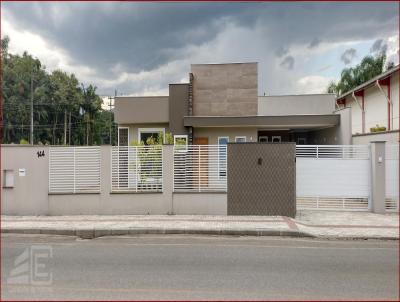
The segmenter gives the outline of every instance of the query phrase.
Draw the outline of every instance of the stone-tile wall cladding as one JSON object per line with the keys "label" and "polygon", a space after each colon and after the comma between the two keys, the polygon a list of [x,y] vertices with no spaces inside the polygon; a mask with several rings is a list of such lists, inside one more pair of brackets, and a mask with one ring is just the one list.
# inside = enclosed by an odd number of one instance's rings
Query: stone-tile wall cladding
{"label": "stone-tile wall cladding", "polygon": [[246,143],[244,144],[228,144],[228,197],[227,201],[228,215],[279,215],[291,217],[295,217],[296,211],[296,147],[295,143],[264,144],[254,143]]}
{"label": "stone-tile wall cladding", "polygon": [[193,115],[198,116],[236,116],[257,115],[258,103],[258,80],[257,63],[239,63],[237,64],[211,64],[191,65],[191,71],[194,77],[193,88]]}

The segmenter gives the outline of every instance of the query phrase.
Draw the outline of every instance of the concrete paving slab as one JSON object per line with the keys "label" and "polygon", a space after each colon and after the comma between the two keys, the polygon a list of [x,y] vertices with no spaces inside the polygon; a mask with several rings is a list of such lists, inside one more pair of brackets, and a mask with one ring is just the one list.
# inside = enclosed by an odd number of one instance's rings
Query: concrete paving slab
{"label": "concrete paving slab", "polygon": [[97,237],[115,235],[113,236],[148,234],[199,234],[222,235],[263,236],[278,236],[334,238],[341,239],[345,238],[366,239],[370,238],[399,239],[399,216],[395,214],[384,215],[365,212],[340,212],[318,211],[299,211],[296,219],[286,217],[274,216],[227,216],[193,215],[107,215],[45,216],[1,216],[2,227],[1,232],[5,233],[48,234],[75,236],[88,239]]}

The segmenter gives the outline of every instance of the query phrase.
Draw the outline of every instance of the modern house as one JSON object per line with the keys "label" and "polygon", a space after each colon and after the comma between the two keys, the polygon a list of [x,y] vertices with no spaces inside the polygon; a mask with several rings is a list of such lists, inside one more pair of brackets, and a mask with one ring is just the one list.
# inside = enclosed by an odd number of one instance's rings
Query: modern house
{"label": "modern house", "polygon": [[188,83],[180,84],[169,84],[169,96],[139,97],[120,96],[115,98],[115,120],[119,127],[118,132],[118,145],[128,145],[134,141],[145,141],[150,136],[157,137],[162,133],[165,140],[165,134],[169,132],[173,135],[175,141],[179,139],[184,141],[188,144],[203,145],[225,144],[229,142],[295,142],[299,144],[351,144],[351,113],[349,108],[338,108],[334,94],[263,96],[258,96],[258,63],[231,63],[227,64],[192,64]]}
{"label": "modern house", "polygon": [[338,97],[337,101],[339,108],[351,107],[352,117],[352,135],[354,144],[366,144],[371,141],[382,140],[392,144],[400,141],[399,132],[399,64],[383,73]]}

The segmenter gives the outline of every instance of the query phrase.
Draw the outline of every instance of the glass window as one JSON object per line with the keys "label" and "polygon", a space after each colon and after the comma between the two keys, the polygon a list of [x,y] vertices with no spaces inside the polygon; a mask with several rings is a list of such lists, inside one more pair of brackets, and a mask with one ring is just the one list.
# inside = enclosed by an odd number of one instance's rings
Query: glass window
{"label": "glass window", "polygon": [[267,143],[268,141],[268,136],[259,136],[259,142],[262,143]]}
{"label": "glass window", "polygon": [[272,142],[276,143],[276,142],[280,143],[281,141],[281,136],[273,136],[272,138]]}
{"label": "glass window", "polygon": [[218,137],[218,145],[226,145],[229,141],[229,137]]}
{"label": "glass window", "polygon": [[138,133],[138,135],[139,141],[144,143],[144,145],[149,145],[151,140],[152,142],[153,140],[153,144],[156,144],[160,142],[163,143],[165,142],[165,129],[163,128],[139,128]]}
{"label": "glass window", "polygon": [[129,128],[127,127],[119,127],[118,130],[118,145],[121,146],[128,146],[129,142]]}
{"label": "glass window", "polygon": [[188,135],[174,135],[174,145],[188,145]]}
{"label": "glass window", "polygon": [[245,143],[246,141],[246,136],[236,136],[235,138],[235,142],[238,143]]}

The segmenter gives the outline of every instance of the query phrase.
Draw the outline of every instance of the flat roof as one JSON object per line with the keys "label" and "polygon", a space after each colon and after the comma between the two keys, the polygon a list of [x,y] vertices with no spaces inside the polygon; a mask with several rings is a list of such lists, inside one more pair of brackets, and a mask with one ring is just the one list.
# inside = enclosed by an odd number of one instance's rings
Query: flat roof
{"label": "flat roof", "polygon": [[340,114],[329,114],[321,115],[305,114],[303,115],[270,116],[184,116],[184,126],[199,127],[251,127],[280,128],[303,129],[312,129],[327,128],[335,126],[340,123]]}
{"label": "flat roof", "polygon": [[229,62],[227,63],[197,63],[191,64],[191,66],[196,65],[225,65],[242,64],[258,64],[258,62]]}
{"label": "flat roof", "polygon": [[257,97],[280,97],[297,96],[312,96],[329,95],[335,95],[335,93],[311,93],[307,94],[290,94],[274,95],[261,95]]}
{"label": "flat roof", "polygon": [[170,97],[168,95],[164,95],[160,96],[161,95],[149,96],[133,96],[127,95],[124,95],[120,96],[115,96],[115,98],[166,98]]}

